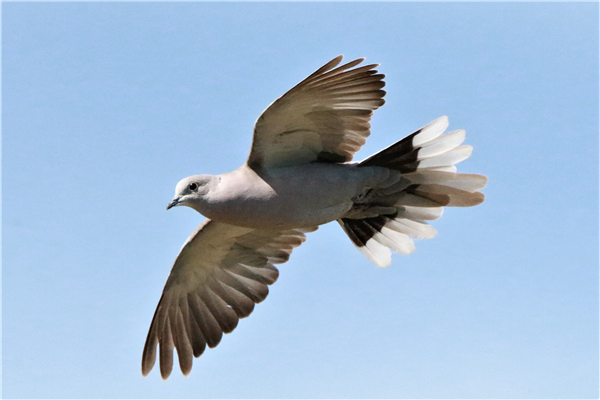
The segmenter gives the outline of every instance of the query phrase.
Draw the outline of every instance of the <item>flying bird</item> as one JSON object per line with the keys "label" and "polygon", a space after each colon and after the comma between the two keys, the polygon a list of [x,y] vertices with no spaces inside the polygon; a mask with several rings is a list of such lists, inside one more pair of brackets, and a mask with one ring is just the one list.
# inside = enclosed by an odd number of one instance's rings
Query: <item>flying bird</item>
{"label": "flying bird", "polygon": [[142,372],[145,377],[155,365],[158,344],[161,377],[166,380],[173,369],[173,348],[177,350],[181,372],[187,376],[191,371],[193,358],[218,345],[223,334],[234,330],[240,318],[247,317],[268,294],[268,286],[277,280],[279,273],[274,265],[287,262],[293,249],[305,241],[305,234],[315,231],[319,225],[337,221],[355,246],[379,268],[391,264],[391,249],[404,255],[415,251],[413,239],[431,239],[437,232],[426,222],[441,217],[444,206],[470,207],[484,202],[484,195],[479,192],[488,180],[482,175],[457,173],[455,164],[471,156],[472,146],[462,145],[466,131],[458,130],[443,134],[448,126],[448,117],[441,117],[394,144],[358,163],[350,162],[370,134],[370,120],[374,111],[384,104],[384,75],[375,70],[378,64],[359,66],[365,59],[358,59],[338,67],[342,59],[340,55],[317,70],[270,105],[256,121],[250,154],[246,163],[235,171],[219,175],[196,175],[181,180],[176,186],[175,195],[167,208],[187,205],[208,218],[186,241],[174,263],[151,323],[142,356]]}

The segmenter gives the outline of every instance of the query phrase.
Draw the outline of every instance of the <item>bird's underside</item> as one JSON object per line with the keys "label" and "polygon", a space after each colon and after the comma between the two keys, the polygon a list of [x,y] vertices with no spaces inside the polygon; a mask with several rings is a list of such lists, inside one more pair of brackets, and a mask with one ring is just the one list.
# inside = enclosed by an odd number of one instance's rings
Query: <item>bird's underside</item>
{"label": "bird's underside", "polygon": [[220,176],[220,181],[207,197],[207,201],[193,205],[198,212],[215,221],[256,229],[281,230],[315,226],[321,225],[355,213],[355,206],[371,197],[374,189],[388,186],[399,179],[400,173],[386,168],[376,167],[359,168],[357,164],[342,164],[315,162],[293,166],[278,167],[257,171],[245,166],[235,171]]}
{"label": "bird's underside", "polygon": [[480,175],[456,173],[455,164],[471,156],[472,146],[460,146],[466,137],[463,129],[444,134],[449,119],[441,117],[387,148],[359,163],[348,164],[370,134],[370,121],[373,111],[384,104],[383,75],[374,70],[375,65],[358,66],[364,59],[356,60],[340,67],[341,55],[322,67],[269,106],[256,122],[251,152],[247,163],[236,171],[218,176],[198,175],[184,179],[178,184],[175,198],[169,206],[186,205],[210,218],[191,235],[175,261],[152,321],[142,356],[142,372],[146,376],[154,366],[158,344],[160,369],[163,380],[171,374],[173,363],[173,348],[177,350],[180,367],[185,376],[191,371],[193,357],[199,357],[207,347],[216,347],[224,333],[232,332],[240,318],[248,317],[257,303],[267,298],[268,286],[275,282],[279,273],[275,265],[286,262],[293,249],[305,241],[305,234],[316,230],[319,225],[336,220],[359,250],[377,266],[384,267],[391,263],[391,250],[407,255],[415,249],[413,239],[431,238],[437,232],[426,222],[440,217],[444,206],[468,207],[482,203],[485,197],[479,192],[488,180]]}

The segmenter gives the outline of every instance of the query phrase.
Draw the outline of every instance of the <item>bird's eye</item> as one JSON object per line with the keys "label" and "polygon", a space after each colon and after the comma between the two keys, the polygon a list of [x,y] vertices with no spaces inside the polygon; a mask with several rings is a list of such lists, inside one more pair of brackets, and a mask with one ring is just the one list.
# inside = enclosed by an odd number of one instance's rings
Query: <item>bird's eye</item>
{"label": "bird's eye", "polygon": [[189,189],[192,191],[194,191],[198,189],[198,184],[195,182],[189,184]]}

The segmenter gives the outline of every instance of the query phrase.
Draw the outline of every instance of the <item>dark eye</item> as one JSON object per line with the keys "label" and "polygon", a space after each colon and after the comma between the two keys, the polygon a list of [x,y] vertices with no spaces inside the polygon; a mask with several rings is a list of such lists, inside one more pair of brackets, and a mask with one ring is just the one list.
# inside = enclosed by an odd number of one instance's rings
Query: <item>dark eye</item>
{"label": "dark eye", "polygon": [[198,189],[198,184],[194,182],[189,184],[189,189],[192,191],[194,191]]}

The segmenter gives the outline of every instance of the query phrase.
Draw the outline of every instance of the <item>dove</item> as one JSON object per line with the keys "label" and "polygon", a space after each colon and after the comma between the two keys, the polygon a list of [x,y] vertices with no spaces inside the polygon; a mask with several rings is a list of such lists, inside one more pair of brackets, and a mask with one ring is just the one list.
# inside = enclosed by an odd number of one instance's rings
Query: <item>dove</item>
{"label": "dove", "polygon": [[378,267],[390,266],[392,250],[406,256],[415,250],[414,240],[434,238],[436,230],[427,222],[441,217],[444,206],[469,207],[482,203],[485,196],[480,192],[488,181],[483,175],[457,173],[456,164],[470,157],[473,147],[464,144],[465,130],[444,133],[449,125],[448,117],[441,117],[361,162],[351,162],[370,134],[370,120],[374,111],[384,104],[384,75],[375,70],[378,64],[362,65],[363,58],[338,66],[344,58],[340,55],[317,70],[267,107],[255,123],[250,154],[245,164],[237,170],[219,175],[194,175],[181,180],[176,186],[174,197],[167,207],[188,206],[208,218],[186,241],[173,265],[150,326],[142,356],[142,372],[145,377],[153,368],[158,353],[161,377],[165,380],[172,373],[175,348],[181,371],[186,377],[192,369],[193,358],[218,345],[224,333],[232,333],[241,318],[249,316],[256,305],[267,297],[270,285],[278,279],[279,272],[275,265],[287,262],[292,251],[306,240],[306,235],[326,223],[337,221],[357,249]]}

